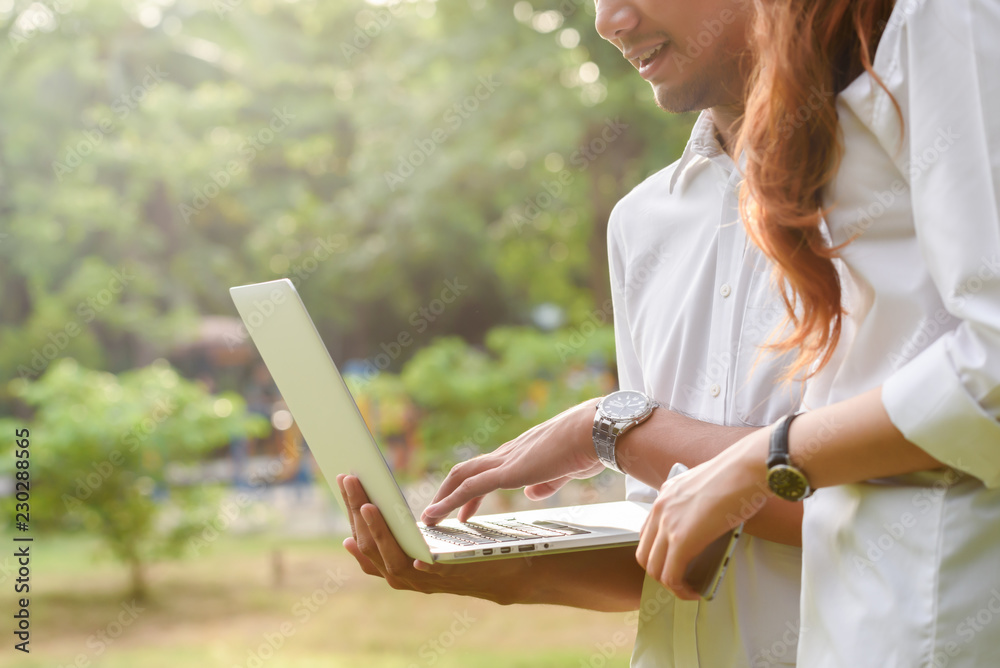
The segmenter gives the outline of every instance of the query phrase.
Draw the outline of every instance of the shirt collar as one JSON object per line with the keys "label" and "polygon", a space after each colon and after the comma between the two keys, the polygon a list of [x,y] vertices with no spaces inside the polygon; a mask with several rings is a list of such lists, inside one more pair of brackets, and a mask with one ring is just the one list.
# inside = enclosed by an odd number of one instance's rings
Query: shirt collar
{"label": "shirt collar", "polygon": [[734,165],[718,141],[716,126],[710,109],[705,109],[700,113],[677,166],[672,175],[669,185],[669,192],[672,194],[676,185],[680,180],[691,162],[696,157],[701,157],[711,160],[722,159],[728,163],[731,169]]}

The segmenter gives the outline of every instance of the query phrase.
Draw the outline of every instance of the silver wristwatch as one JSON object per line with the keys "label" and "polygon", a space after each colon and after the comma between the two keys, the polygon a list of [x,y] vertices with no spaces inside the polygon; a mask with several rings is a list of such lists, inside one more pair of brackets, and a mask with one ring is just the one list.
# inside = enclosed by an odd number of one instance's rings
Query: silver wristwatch
{"label": "silver wristwatch", "polygon": [[617,462],[615,450],[617,438],[622,434],[647,419],[652,413],[653,409],[659,406],[655,401],[641,392],[632,390],[625,390],[612,393],[603,398],[597,406],[592,434],[597,456],[605,466],[618,472],[623,473]]}

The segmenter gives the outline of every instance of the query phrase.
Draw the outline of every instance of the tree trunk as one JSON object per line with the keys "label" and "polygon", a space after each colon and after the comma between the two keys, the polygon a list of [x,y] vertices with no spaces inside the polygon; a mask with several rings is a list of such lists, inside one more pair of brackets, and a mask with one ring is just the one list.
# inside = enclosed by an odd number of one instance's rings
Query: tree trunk
{"label": "tree trunk", "polygon": [[145,567],[141,560],[137,557],[129,558],[130,580],[130,595],[137,601],[145,601],[148,597],[148,590],[145,575]]}

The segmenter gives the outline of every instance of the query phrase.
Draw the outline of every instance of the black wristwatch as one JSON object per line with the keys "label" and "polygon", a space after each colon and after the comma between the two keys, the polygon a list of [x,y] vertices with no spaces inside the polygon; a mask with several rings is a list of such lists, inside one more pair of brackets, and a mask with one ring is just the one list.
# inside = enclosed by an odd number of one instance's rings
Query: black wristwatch
{"label": "black wristwatch", "polygon": [[784,417],[775,424],[771,431],[770,446],[767,462],[767,483],[769,487],[778,497],[791,501],[800,501],[810,496],[813,492],[808,479],[803,471],[793,465],[790,460],[788,437],[790,425],[799,414],[792,414]]}

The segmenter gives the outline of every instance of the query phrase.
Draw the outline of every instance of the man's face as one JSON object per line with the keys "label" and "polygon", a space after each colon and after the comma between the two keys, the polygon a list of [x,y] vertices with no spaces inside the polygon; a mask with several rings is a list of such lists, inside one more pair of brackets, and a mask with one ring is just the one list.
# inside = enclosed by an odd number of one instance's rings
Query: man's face
{"label": "man's face", "polygon": [[694,111],[716,106],[741,104],[746,76],[749,71],[748,49],[746,32],[750,4],[749,0],[596,0],[596,28],[600,35],[614,44],[652,86],[657,105],[670,112]]}

